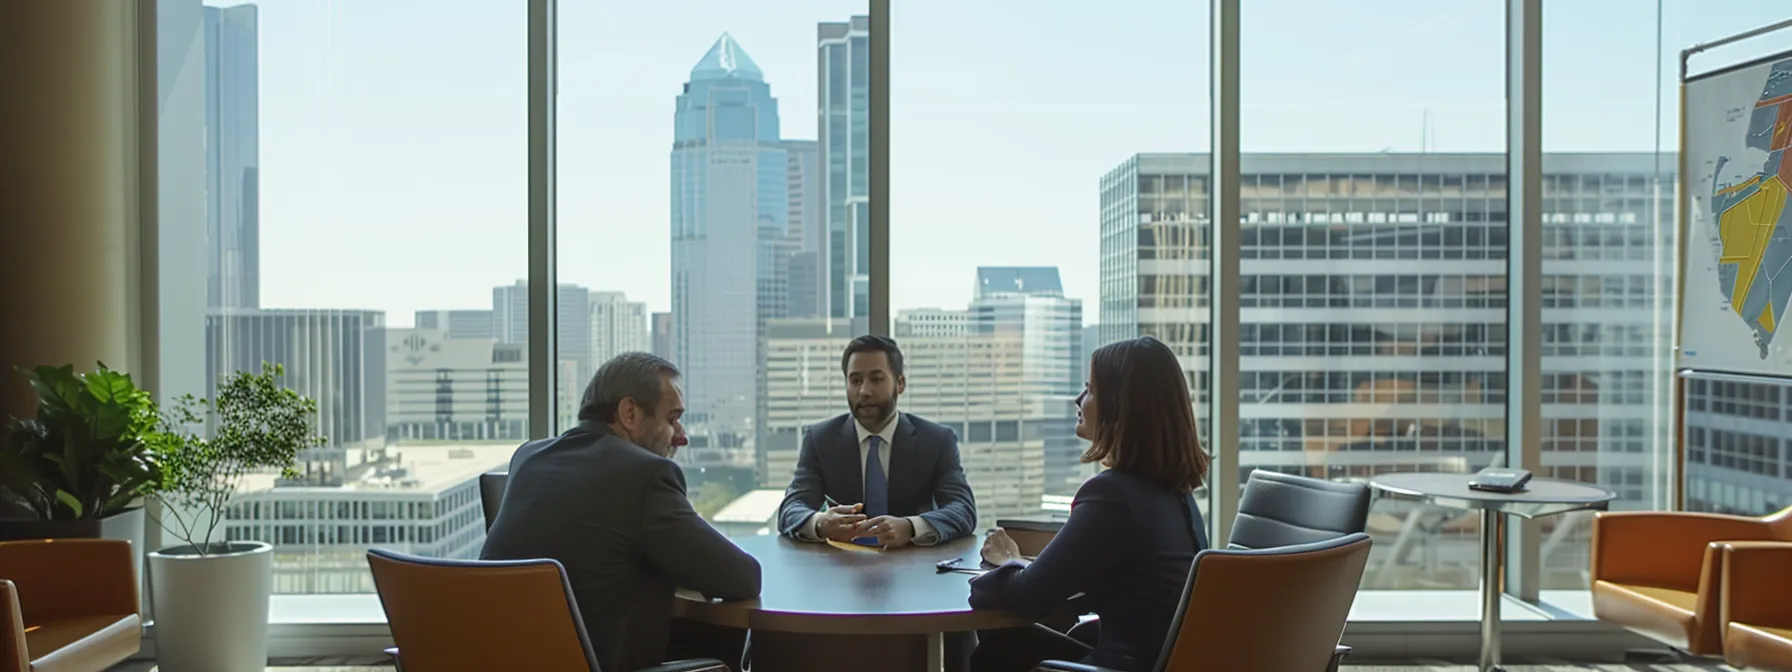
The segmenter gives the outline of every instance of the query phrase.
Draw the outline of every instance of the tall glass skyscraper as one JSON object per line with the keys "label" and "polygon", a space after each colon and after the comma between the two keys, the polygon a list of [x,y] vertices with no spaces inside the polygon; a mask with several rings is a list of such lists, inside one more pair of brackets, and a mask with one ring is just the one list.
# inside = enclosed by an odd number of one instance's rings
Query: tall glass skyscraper
{"label": "tall glass skyscraper", "polygon": [[764,321],[783,314],[788,292],[779,266],[785,255],[789,208],[788,155],[781,142],[777,106],[761,70],[732,37],[724,33],[695,67],[676,102],[674,143],[671,158],[671,275],[674,348],[685,375],[688,430],[728,445],[749,438],[756,411],[760,354],[759,330]]}
{"label": "tall glass skyscraper", "polygon": [[204,87],[207,224],[209,244],[207,294],[209,308],[259,308],[259,205],[258,8],[252,4],[230,7],[204,7],[205,72]]}
{"label": "tall glass skyscraper", "polygon": [[866,317],[869,313],[869,141],[870,25],[868,16],[857,16],[845,23],[822,23],[818,25],[818,100],[820,108],[818,139],[826,173],[822,187],[827,219],[828,251],[824,262],[829,315],[835,317]]}

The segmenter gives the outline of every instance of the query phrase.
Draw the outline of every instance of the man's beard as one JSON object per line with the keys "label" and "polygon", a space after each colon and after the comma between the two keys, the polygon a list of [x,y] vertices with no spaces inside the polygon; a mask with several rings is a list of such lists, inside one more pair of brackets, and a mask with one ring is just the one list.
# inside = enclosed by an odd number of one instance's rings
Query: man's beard
{"label": "man's beard", "polygon": [[[866,422],[887,422],[894,414],[897,400],[893,398],[885,402],[879,403],[871,402],[859,404],[855,403],[852,407],[854,417]],[[870,417],[861,416],[861,413],[868,413]],[[872,429],[881,429],[881,427],[871,428]]]}
{"label": "man's beard", "polygon": [[677,447],[673,445],[672,437],[668,435],[664,437],[631,437],[631,441],[652,453],[670,459],[677,452]]}

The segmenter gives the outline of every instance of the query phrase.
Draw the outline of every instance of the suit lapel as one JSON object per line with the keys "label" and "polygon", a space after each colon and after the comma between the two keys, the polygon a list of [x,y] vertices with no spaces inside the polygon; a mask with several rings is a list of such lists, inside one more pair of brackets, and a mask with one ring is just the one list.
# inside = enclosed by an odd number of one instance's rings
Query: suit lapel
{"label": "suit lapel", "polygon": [[849,504],[864,501],[864,468],[855,420],[849,412],[844,417],[840,443],[845,453],[841,461],[849,467],[848,477],[842,481],[847,487],[841,493],[841,497],[836,498],[842,504]]}

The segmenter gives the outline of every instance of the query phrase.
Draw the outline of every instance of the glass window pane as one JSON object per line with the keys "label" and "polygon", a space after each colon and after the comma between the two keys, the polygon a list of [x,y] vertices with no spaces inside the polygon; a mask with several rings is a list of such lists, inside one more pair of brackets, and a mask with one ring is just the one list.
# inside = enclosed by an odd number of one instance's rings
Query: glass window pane
{"label": "glass window pane", "polygon": [[559,390],[561,414],[573,413],[595,368],[624,351],[647,351],[669,359],[681,369],[688,443],[677,453],[694,507],[727,534],[765,534],[795,465],[803,427],[847,411],[841,352],[850,338],[864,333],[869,304],[869,6],[865,0],[840,0],[797,5],[715,2],[644,4],[561,2],[558,128],[558,269],[562,295],[558,333],[563,369],[575,383]]}
{"label": "glass window pane", "polygon": [[[1074,493],[1097,468],[1079,460],[1088,444],[1076,436],[1074,399],[1084,387],[1090,351],[1100,345],[1149,333],[1177,350],[1196,395],[1197,416],[1205,420],[1205,390],[1208,257],[1206,162],[1187,152],[1204,150],[1208,141],[1207,3],[1121,3],[1115,6],[999,0],[894,2],[891,113],[891,192],[891,296],[893,331],[910,358],[903,409],[940,422],[969,424],[959,448],[985,527],[1002,517],[1036,513]],[[1012,27],[1016,39],[992,39],[996,26]],[[1265,184],[1261,191],[1278,196],[1281,185]]]}
{"label": "glass window pane", "polygon": [[[1543,395],[1543,414],[1556,421],[1543,425],[1543,475],[1587,481],[1616,491],[1615,509],[1671,509],[1675,431],[1672,404],[1674,277],[1680,251],[1674,244],[1679,91],[1673,68],[1680,47],[1717,39],[1785,18],[1770,9],[1735,1],[1664,0],[1642,3],[1605,0],[1581,3],[1544,3],[1543,171],[1554,189],[1543,210],[1545,298],[1555,297],[1558,309],[1544,308],[1543,371],[1572,385]],[[1782,412],[1778,400],[1764,401],[1759,395],[1782,393],[1784,380],[1690,387],[1685,422],[1687,509],[1761,514],[1760,503],[1792,504],[1792,481],[1784,480],[1780,445],[1792,435],[1761,417]],[[1544,522],[1543,590],[1587,590],[1589,514]],[[1791,48],[1792,36],[1779,34],[1699,55],[1692,62],[1694,73]],[[1657,44],[1657,10],[1663,21]],[[1703,265],[1689,260],[1689,274]],[[1762,485],[1781,483],[1769,493]]]}
{"label": "glass window pane", "polygon": [[269,473],[248,474],[215,537],[275,544],[274,593],[368,593],[374,590],[364,556],[370,544],[431,557],[476,558],[485,534],[476,491],[476,474],[503,465],[528,431],[529,379],[526,352],[513,326],[526,324],[527,303],[495,301],[493,292],[527,273],[525,15],[509,5],[476,3],[418,6],[386,0],[358,1],[351,12],[308,0],[266,0],[252,4],[186,0],[157,3],[160,197],[163,394],[214,394],[219,378],[274,362],[286,368],[282,383],[317,401],[325,445],[302,453],[296,480]]}
{"label": "glass window pane", "polygon": [[[1405,471],[1471,472],[1504,458],[1506,223],[1493,210],[1489,185],[1504,185],[1504,4],[1497,0],[1404,5],[1401,23],[1342,4],[1254,0],[1242,3],[1241,168],[1244,178],[1329,186],[1300,190],[1305,200],[1285,202],[1286,221],[1243,219],[1243,278],[1281,278],[1283,291],[1323,295],[1325,299],[1242,311],[1241,321],[1261,336],[1279,333],[1283,348],[1261,348],[1240,362],[1242,374],[1269,374],[1275,382],[1241,394],[1240,479],[1257,468],[1340,481],[1366,482],[1374,474]],[[1378,554],[1363,578],[1367,589],[1474,589],[1478,583],[1478,517],[1380,501],[1370,529],[1378,548],[1412,548],[1402,557]],[[1338,47],[1339,34],[1350,36],[1350,48]]]}

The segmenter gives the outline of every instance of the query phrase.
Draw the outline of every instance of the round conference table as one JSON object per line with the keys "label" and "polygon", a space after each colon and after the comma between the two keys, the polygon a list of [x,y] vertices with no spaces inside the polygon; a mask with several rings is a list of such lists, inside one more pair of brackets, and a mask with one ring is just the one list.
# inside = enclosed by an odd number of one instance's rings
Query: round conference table
{"label": "round conference table", "polygon": [[760,599],[731,602],[707,600],[689,591],[680,591],[674,613],[688,619],[717,626],[750,630],[755,672],[814,669],[897,670],[943,670],[945,633],[1022,626],[1030,621],[1002,612],[972,610],[968,603],[970,573],[937,573],[935,563],[955,557],[963,558],[959,567],[978,568],[981,537],[968,537],[931,547],[912,546],[889,551],[841,549],[828,544],[798,542],[778,536],[737,537],[732,540],[761,563],[763,580]]}

